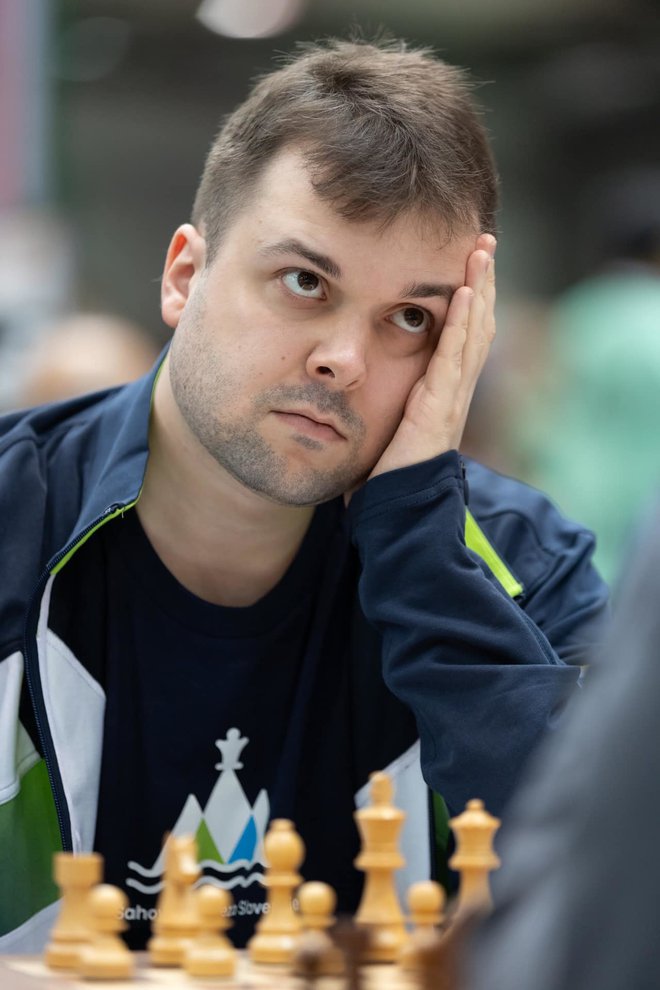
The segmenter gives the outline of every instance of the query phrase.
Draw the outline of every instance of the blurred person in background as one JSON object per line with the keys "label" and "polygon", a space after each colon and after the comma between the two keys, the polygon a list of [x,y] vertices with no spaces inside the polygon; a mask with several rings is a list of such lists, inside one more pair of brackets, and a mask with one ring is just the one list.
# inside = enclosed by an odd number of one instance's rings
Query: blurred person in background
{"label": "blurred person in background", "polygon": [[467,969],[461,990],[656,990],[660,985],[660,943],[658,931],[660,776],[660,505],[641,526],[637,549],[621,573],[621,593],[605,647],[589,677],[589,689],[574,699],[559,733],[541,747],[530,764],[525,782],[510,805],[500,836],[501,868],[493,875],[494,912],[480,927],[466,952]]}
{"label": "blurred person in background", "polygon": [[548,317],[546,348],[538,352],[547,362],[541,395],[528,391],[528,405],[510,419],[525,466],[524,478],[548,492],[565,511],[585,521],[597,536],[595,559],[608,581],[616,578],[634,524],[648,495],[660,482],[660,444],[657,437],[660,420],[660,171],[618,175],[594,196],[589,231],[606,258],[594,274],[575,285],[557,300]]}
{"label": "blurred person in background", "polygon": [[63,318],[43,330],[37,342],[24,354],[24,371],[16,398],[16,407],[21,408],[66,399],[130,382],[146,373],[151,367],[158,353],[156,346],[142,329],[130,321],[108,314],[90,312],[72,315]]}

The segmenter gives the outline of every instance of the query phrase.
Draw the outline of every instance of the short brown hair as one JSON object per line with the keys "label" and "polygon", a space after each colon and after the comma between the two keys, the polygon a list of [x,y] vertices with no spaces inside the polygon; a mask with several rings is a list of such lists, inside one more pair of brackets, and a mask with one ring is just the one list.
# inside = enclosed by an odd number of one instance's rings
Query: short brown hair
{"label": "short brown hair", "polygon": [[246,99],[226,120],[209,152],[195,200],[192,220],[206,235],[209,261],[213,258],[224,229],[239,210],[272,157],[284,146],[304,145],[316,193],[333,204],[338,213],[348,219],[389,222],[406,212],[442,220],[449,236],[455,231],[478,226],[479,231],[494,232],[497,203],[497,176],[487,136],[472,98],[472,85],[464,71],[435,58],[429,49],[409,49],[404,42],[369,43],[360,41],[331,40],[323,44],[304,45],[301,55],[259,80]]}

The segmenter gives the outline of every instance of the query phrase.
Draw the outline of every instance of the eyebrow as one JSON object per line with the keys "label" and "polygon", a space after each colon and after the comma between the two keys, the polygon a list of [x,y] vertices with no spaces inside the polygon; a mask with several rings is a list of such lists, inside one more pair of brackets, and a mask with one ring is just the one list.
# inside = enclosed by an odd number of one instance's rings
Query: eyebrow
{"label": "eyebrow", "polygon": [[[341,279],[342,271],[339,265],[328,256],[314,250],[295,238],[288,238],[262,248],[260,254],[265,257],[282,254],[295,254],[305,259],[316,266],[325,274],[337,280]],[[440,297],[450,301],[457,287],[444,283],[414,282],[406,285],[400,295],[404,298],[419,298]]]}
{"label": "eyebrow", "polygon": [[332,278],[339,280],[343,276],[340,266],[329,257],[313,250],[295,238],[289,238],[266,247],[259,252],[264,256],[268,256],[280,254],[296,254],[304,258],[316,266],[325,274]]}
{"label": "eyebrow", "polygon": [[403,289],[401,296],[411,298],[440,297],[444,298],[450,301],[457,288],[445,283],[411,283]]}

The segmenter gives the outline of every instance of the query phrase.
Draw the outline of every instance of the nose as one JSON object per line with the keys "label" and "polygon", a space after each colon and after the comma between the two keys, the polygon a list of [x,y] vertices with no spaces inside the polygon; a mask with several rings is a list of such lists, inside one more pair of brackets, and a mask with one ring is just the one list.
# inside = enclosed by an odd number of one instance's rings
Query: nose
{"label": "nose", "polygon": [[331,328],[326,326],[324,335],[316,342],[309,354],[306,364],[306,370],[309,377],[314,380],[322,380],[327,387],[343,391],[356,390],[365,380],[367,369],[367,347],[369,327],[352,324]]}

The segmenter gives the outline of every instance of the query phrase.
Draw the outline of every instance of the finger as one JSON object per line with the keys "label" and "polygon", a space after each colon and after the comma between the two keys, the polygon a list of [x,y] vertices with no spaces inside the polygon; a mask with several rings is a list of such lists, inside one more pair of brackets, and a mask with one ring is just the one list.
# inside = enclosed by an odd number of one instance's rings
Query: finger
{"label": "finger", "polygon": [[474,252],[468,261],[466,278],[473,288],[474,296],[470,312],[463,358],[463,371],[464,387],[471,393],[485,361],[492,338],[494,323],[492,315],[492,289],[491,274],[493,259],[483,249]]}
{"label": "finger", "polygon": [[488,357],[495,334],[495,324],[492,306],[486,301],[491,292],[489,288],[483,295],[475,295],[469,323],[463,357],[463,370],[461,388],[465,390],[464,395],[470,400]]}
{"label": "finger", "polygon": [[493,261],[487,270],[486,285],[484,294],[485,310],[486,330],[490,343],[494,339],[496,331],[495,311],[496,293],[495,264],[495,254],[497,246],[497,239],[491,234],[482,234],[477,240],[477,248],[486,250]]}
{"label": "finger", "polygon": [[466,285],[458,289],[453,295],[442,332],[438,344],[427,369],[424,384],[433,391],[446,386],[447,380],[445,376],[455,379],[456,387],[460,386],[460,377],[466,378],[466,391],[470,396],[486,357],[490,338],[491,316],[487,318],[489,328],[485,329],[486,309],[490,305],[489,284],[489,267],[496,242],[492,235],[485,234],[478,237],[477,244],[484,244],[470,254],[466,267]]}
{"label": "finger", "polygon": [[481,233],[478,237],[475,246],[475,250],[485,250],[492,257],[494,257],[497,245],[497,241],[493,234],[486,233]]}
{"label": "finger", "polygon": [[495,336],[496,329],[495,318],[496,285],[495,274],[495,259],[491,257],[487,266],[484,279],[481,283],[479,293],[479,297],[482,303],[483,309],[481,316],[482,322],[480,332],[489,348]]}
{"label": "finger", "polygon": [[470,332],[474,327],[476,341],[481,341],[489,348],[495,336],[495,309],[496,293],[495,270],[495,259],[490,257],[485,271],[481,276],[475,291],[475,297],[479,303],[478,311],[479,323],[477,322],[477,310],[475,309],[474,317],[475,322],[469,327]]}
{"label": "finger", "polygon": [[463,353],[467,338],[471,307],[474,299],[474,290],[467,286],[461,286],[453,294],[443,329],[435,350],[429,362],[424,379],[426,388],[433,392],[445,392],[449,383],[455,390],[459,387],[462,371]]}
{"label": "finger", "polygon": [[494,257],[488,269],[487,276],[486,289],[484,295],[486,327],[485,327],[489,340],[489,344],[492,344],[496,334],[495,303],[496,305],[496,265]]}
{"label": "finger", "polygon": [[488,265],[491,260],[491,256],[485,249],[477,249],[470,254],[467,260],[466,269],[465,284],[471,287],[477,291],[485,286]]}

